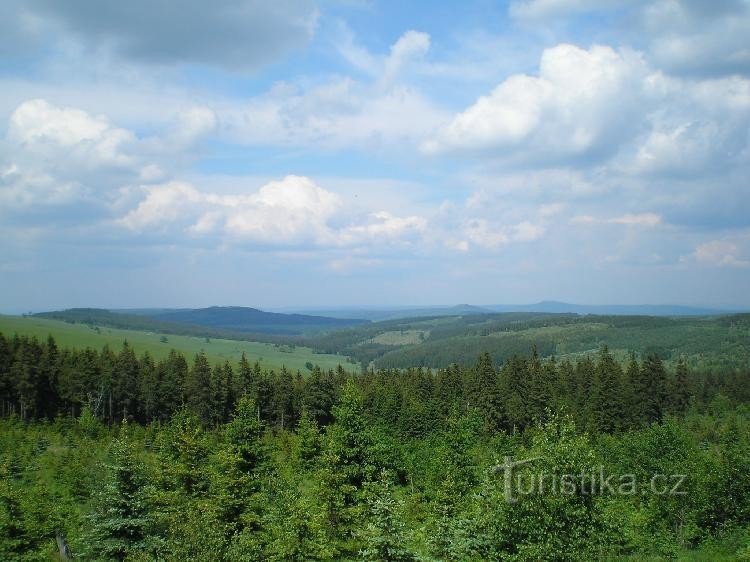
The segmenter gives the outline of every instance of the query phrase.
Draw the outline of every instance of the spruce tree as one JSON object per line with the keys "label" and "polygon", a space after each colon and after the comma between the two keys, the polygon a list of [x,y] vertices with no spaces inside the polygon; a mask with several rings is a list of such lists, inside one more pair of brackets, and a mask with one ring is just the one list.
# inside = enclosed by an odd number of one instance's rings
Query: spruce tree
{"label": "spruce tree", "polygon": [[335,423],[327,427],[322,464],[322,493],[329,521],[337,536],[342,539],[351,538],[352,524],[361,513],[361,493],[364,483],[371,480],[375,470],[371,456],[372,445],[363,410],[362,396],[353,381],[349,381],[344,388],[339,402],[333,409]]}
{"label": "spruce tree", "polygon": [[198,417],[204,425],[210,424],[214,418],[214,414],[215,398],[213,393],[211,369],[204,352],[195,355],[193,366],[189,372],[185,384],[186,402],[189,407]]}
{"label": "spruce tree", "polygon": [[620,367],[609,352],[606,346],[601,349],[596,369],[595,378],[592,393],[592,404],[591,408],[593,427],[600,431],[610,433],[620,429],[624,426],[624,419],[626,406],[621,385],[623,375]]}
{"label": "spruce tree", "polygon": [[687,365],[683,357],[680,357],[677,364],[675,374],[671,382],[671,387],[669,399],[672,411],[676,414],[681,415],[687,411],[689,405],[691,393],[690,383]]}
{"label": "spruce tree", "polygon": [[137,459],[134,446],[127,437],[127,428],[123,428],[123,436],[113,442],[108,469],[108,478],[103,487],[97,492],[94,512],[90,517],[92,529],[89,539],[89,552],[96,558],[123,560],[132,555],[146,549],[151,520],[149,516],[149,506],[146,499],[145,489],[146,483],[143,464]]}
{"label": "spruce tree", "polygon": [[376,562],[406,562],[416,559],[406,545],[406,535],[405,526],[399,517],[403,506],[394,496],[390,483],[390,479],[386,471],[382,471],[377,481],[367,484],[367,523],[363,532],[364,546],[359,555],[365,560]]}
{"label": "spruce tree", "polygon": [[126,340],[116,359],[112,375],[113,415],[118,419],[126,419],[137,414],[139,386],[139,364],[134,352]]}
{"label": "spruce tree", "polygon": [[662,361],[656,353],[650,352],[644,360],[634,386],[634,398],[637,404],[640,420],[643,423],[659,422],[663,418],[666,395],[666,373]]}

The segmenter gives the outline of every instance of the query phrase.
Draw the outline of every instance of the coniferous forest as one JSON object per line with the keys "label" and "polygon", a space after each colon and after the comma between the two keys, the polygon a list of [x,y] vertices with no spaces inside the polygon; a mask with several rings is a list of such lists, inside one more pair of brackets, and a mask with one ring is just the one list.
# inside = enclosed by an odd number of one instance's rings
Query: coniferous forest
{"label": "coniferous forest", "polygon": [[[634,354],[621,365],[604,346],[595,358],[585,356],[574,362],[539,358],[535,347],[496,366],[489,354],[481,354],[474,364],[437,369],[370,370],[359,372],[313,370],[307,373],[265,370],[243,358],[238,364],[211,364],[203,353],[189,359],[176,352],[159,361],[124,344],[121,349],[62,349],[51,339],[0,336],[0,558],[4,560],[63,560],[62,551],[79,560],[664,560],[696,555],[701,560],[750,559],[750,372],[692,372],[682,360],[668,370],[656,353]],[[527,463],[506,479],[512,462]]]}

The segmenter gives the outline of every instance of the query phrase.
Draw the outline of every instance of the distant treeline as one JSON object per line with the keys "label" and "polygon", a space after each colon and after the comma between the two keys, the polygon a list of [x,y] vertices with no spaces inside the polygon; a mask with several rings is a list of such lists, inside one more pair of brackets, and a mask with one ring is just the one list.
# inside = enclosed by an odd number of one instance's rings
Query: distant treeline
{"label": "distant treeline", "polygon": [[[700,409],[721,393],[736,403],[750,402],[750,373],[734,371],[722,374],[691,372],[681,360],[670,373],[655,352],[639,359],[634,355],[622,366],[604,346],[596,358],[585,356],[576,361],[541,360],[534,347],[527,358],[516,354],[499,366],[484,352],[472,367],[455,365],[435,371],[423,368],[368,370],[354,377],[369,418],[413,437],[424,436],[455,412],[477,411],[489,432],[522,430],[551,411],[568,411],[580,428],[611,433],[661,420],[667,414],[682,414],[692,405]],[[228,422],[240,396],[246,395],[255,402],[259,419],[274,428],[294,427],[305,410],[322,427],[331,422],[332,409],[346,381],[353,377],[342,368],[325,372],[316,366],[305,377],[299,372],[264,370],[243,356],[237,366],[227,362],[211,366],[202,352],[189,361],[175,350],[164,360],[156,361],[147,353],[139,357],[126,342],[120,350],[60,349],[51,337],[44,341],[21,336],[6,337],[0,334],[0,414],[30,420],[69,415],[76,418],[86,406],[98,417],[111,423],[126,419],[142,423],[167,420],[186,407],[207,427]]]}

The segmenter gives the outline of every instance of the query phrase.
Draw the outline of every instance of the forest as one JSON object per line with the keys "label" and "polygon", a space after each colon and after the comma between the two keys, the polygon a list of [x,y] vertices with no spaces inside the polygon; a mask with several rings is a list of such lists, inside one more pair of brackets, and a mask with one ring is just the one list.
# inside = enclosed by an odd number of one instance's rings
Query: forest
{"label": "forest", "polygon": [[[605,345],[595,354],[569,359],[542,358],[534,346],[499,363],[483,352],[472,363],[436,369],[311,370],[306,373],[263,369],[247,360],[212,364],[202,352],[188,359],[176,351],[157,361],[147,353],[139,355],[126,342],[120,349],[60,348],[53,339],[0,335],[0,558],[4,560],[59,560],[60,544],[77,560],[750,560],[750,387],[748,370],[702,371],[679,359],[668,367],[657,352],[633,353],[620,362]],[[603,475],[637,481],[639,490],[611,489]],[[505,477],[508,462],[526,463],[513,480]],[[528,482],[548,483],[536,490]]]}

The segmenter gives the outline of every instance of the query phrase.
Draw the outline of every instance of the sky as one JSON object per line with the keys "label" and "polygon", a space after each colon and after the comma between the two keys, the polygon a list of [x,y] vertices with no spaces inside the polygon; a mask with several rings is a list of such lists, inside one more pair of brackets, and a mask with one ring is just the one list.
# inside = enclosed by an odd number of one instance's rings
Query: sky
{"label": "sky", "polygon": [[518,303],[557,300],[589,304],[678,304],[750,308],[750,0],[540,0],[437,2],[358,0],[183,0],[67,0],[4,0],[0,8],[0,312],[20,312],[72,307],[186,307],[238,305],[266,308]]}

